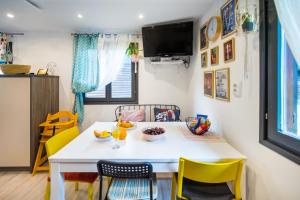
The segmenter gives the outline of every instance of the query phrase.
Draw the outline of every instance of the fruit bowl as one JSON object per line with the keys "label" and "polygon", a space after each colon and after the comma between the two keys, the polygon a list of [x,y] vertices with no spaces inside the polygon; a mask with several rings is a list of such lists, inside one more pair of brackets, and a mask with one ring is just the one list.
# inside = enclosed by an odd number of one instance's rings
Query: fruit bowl
{"label": "fruit bowl", "polygon": [[129,121],[121,121],[116,123],[116,127],[121,128],[125,128],[126,130],[130,130],[135,128],[136,127],[136,123]]}
{"label": "fruit bowl", "polygon": [[193,117],[189,117],[185,119],[187,127],[193,134],[198,135],[202,135],[206,133],[209,130],[211,123],[208,118],[206,117],[201,116],[197,118]]}
{"label": "fruit bowl", "polygon": [[2,64],[1,66],[0,64],[1,70],[4,74],[10,75],[17,74],[26,74],[30,72],[31,67],[30,65],[26,65],[10,64]]}
{"label": "fruit bowl", "polygon": [[155,141],[160,139],[164,136],[165,132],[166,131],[162,128],[158,127],[147,127],[142,129],[142,136],[144,140],[149,141]]}

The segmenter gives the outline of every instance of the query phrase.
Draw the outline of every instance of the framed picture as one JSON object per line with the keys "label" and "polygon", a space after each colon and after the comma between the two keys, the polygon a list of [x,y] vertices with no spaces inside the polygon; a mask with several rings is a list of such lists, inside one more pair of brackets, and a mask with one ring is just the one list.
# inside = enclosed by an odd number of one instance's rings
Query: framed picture
{"label": "framed picture", "polygon": [[229,68],[225,68],[227,69],[223,69],[217,70],[215,72],[215,87],[216,87],[215,91],[215,95],[216,99],[228,101],[230,101],[230,73]]}
{"label": "framed picture", "polygon": [[210,61],[211,65],[218,65],[219,63],[219,47],[217,47],[219,46],[215,47],[210,50]]}
{"label": "framed picture", "polygon": [[47,75],[48,69],[39,69],[37,73],[37,75]]}
{"label": "framed picture", "polygon": [[221,7],[221,11],[222,29],[222,38],[224,38],[235,32],[236,32],[236,25],[235,8],[237,4],[237,0],[229,0]]}
{"label": "framed picture", "polygon": [[234,61],[235,59],[235,39],[233,38],[228,41],[224,42],[223,47],[224,56],[224,60],[225,64],[227,62]]}
{"label": "framed picture", "polygon": [[201,54],[201,66],[202,68],[207,67],[207,52],[205,52]]}
{"label": "framed picture", "polygon": [[208,48],[208,41],[206,33],[207,27],[207,23],[205,23],[200,29],[200,50],[204,50],[204,49]]}
{"label": "framed picture", "polygon": [[204,94],[205,96],[213,98],[214,96],[214,71],[205,71],[204,74]]}

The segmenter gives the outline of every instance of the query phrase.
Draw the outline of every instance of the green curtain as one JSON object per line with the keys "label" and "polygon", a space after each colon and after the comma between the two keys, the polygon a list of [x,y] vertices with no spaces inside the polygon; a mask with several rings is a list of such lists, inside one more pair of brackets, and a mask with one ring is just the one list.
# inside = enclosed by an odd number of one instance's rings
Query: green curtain
{"label": "green curtain", "polygon": [[73,63],[72,86],[72,90],[75,95],[75,100],[73,110],[74,113],[78,112],[78,120],[80,124],[83,121],[84,117],[84,112],[83,95],[84,93],[94,91],[98,85],[99,75],[98,53],[97,46],[99,34],[95,34],[91,35],[74,35],[74,59]]}

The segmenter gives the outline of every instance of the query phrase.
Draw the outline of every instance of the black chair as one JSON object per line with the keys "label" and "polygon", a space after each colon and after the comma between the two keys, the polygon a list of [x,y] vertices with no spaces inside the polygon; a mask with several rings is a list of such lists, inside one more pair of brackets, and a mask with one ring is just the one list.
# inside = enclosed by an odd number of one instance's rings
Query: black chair
{"label": "black chair", "polygon": [[156,177],[153,173],[152,165],[146,162],[144,163],[123,163],[108,161],[100,160],[97,164],[98,172],[100,177],[99,196],[100,200],[102,199],[103,176],[112,178],[105,198],[110,200],[117,199],[119,200],[124,199],[149,199],[149,195],[151,200],[157,198],[157,192]]}

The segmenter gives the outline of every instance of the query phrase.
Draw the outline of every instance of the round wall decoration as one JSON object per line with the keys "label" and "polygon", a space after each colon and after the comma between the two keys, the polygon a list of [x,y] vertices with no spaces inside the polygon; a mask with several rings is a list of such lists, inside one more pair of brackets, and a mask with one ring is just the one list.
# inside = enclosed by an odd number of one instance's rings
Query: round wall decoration
{"label": "round wall decoration", "polygon": [[222,27],[221,18],[220,16],[214,16],[212,17],[211,17],[208,23],[207,28],[207,38],[211,41],[213,42],[216,41],[219,36],[220,36]]}

